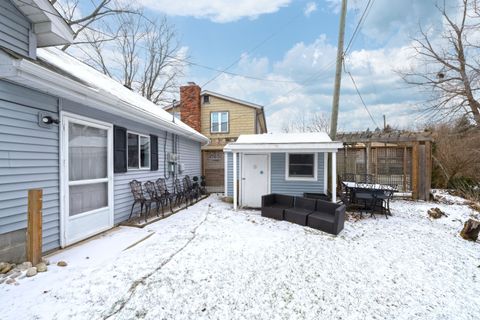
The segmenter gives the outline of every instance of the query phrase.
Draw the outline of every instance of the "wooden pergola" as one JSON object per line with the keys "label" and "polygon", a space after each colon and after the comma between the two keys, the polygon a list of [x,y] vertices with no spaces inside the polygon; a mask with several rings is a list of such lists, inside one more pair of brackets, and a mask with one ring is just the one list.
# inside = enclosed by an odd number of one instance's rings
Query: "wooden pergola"
{"label": "wooden pergola", "polygon": [[428,200],[431,186],[432,162],[432,148],[433,138],[431,132],[411,132],[407,131],[379,132],[363,131],[365,132],[339,133],[336,138],[344,144],[343,150],[339,150],[337,157],[337,163],[338,173],[373,174],[379,183],[396,184],[400,190],[407,194],[411,193],[412,199]]}

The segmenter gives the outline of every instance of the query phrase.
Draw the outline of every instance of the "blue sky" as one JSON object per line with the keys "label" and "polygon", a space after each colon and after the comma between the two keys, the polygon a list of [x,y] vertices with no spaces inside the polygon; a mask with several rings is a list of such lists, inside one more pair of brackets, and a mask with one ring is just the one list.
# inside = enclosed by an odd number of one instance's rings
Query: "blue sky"
{"label": "blue sky", "polygon": [[[303,113],[322,112],[328,117],[331,109],[338,28],[340,0],[194,0],[137,0],[151,17],[165,15],[170,23],[175,25],[179,39],[190,61],[218,69],[224,69],[238,59],[241,60],[228,70],[239,74],[270,80],[260,81],[239,76],[223,74],[203,88],[241,99],[264,105],[270,131],[280,131],[283,124]],[[346,131],[372,129],[383,124],[383,114],[387,116],[387,122],[397,128],[419,128],[425,120],[418,114],[424,97],[415,89],[407,87],[398,75],[397,71],[415,67],[415,61],[412,57],[411,42],[420,25],[428,28],[441,27],[440,15],[435,8],[436,0],[373,0],[373,5],[345,61],[346,68],[354,78],[372,117],[362,104],[348,75],[343,72],[342,93],[340,103],[339,130]],[[368,0],[349,0],[345,42],[348,43]],[[213,71],[191,65],[186,69],[182,84],[192,80],[201,86],[217,74]],[[251,50],[268,38],[258,49]],[[446,0],[451,4],[458,0]]]}

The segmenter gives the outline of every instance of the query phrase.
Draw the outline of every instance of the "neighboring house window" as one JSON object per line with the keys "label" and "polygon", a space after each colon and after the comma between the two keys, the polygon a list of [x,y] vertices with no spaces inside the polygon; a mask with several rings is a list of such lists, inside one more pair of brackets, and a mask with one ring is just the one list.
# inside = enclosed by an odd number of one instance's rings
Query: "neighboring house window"
{"label": "neighboring house window", "polygon": [[206,104],[210,103],[209,96],[210,95],[204,95],[203,98],[203,103]]}
{"label": "neighboring house window", "polygon": [[211,115],[211,132],[214,133],[227,133],[229,130],[229,113],[227,112],[212,112]]}
{"label": "neighboring house window", "polygon": [[128,146],[127,144],[128,150],[127,149],[128,156],[128,169],[150,169],[150,136],[148,136],[130,132],[128,132]]}
{"label": "neighboring house window", "polygon": [[181,120],[181,113],[179,112],[173,112],[174,117],[179,120]]}
{"label": "neighboring house window", "polygon": [[317,153],[286,153],[286,180],[317,180]]}

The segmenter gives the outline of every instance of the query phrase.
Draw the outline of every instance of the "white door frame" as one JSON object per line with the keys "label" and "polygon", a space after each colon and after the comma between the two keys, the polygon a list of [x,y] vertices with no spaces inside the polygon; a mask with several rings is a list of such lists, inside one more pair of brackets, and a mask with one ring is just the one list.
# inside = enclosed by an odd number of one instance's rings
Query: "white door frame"
{"label": "white door frame", "polygon": [[[113,170],[113,124],[78,115],[70,112],[60,111],[60,125],[59,129],[60,143],[60,164],[59,162],[60,171],[60,244],[62,248],[106,230],[112,228],[114,223],[114,202],[113,189],[114,191],[113,179],[114,175]],[[65,126],[69,121],[82,124],[89,126],[95,126],[107,130],[107,175],[108,183],[109,225],[106,227],[87,234],[80,239],[76,239],[72,241],[68,241],[67,237],[68,217],[69,200],[68,195],[69,185],[68,162],[67,164],[68,154],[68,127]],[[94,212],[98,209],[89,212]],[[83,214],[78,215],[82,216]]]}
{"label": "white door frame", "polygon": [[245,164],[244,157],[246,155],[266,155],[267,157],[267,190],[268,194],[272,193],[271,192],[271,168],[270,170],[271,162],[271,154],[269,153],[241,153],[240,160],[241,163],[240,168],[240,182],[241,180],[240,186],[241,190],[240,191],[240,195],[239,204],[241,208],[243,206],[245,185],[244,174],[245,170],[244,169],[244,162]]}

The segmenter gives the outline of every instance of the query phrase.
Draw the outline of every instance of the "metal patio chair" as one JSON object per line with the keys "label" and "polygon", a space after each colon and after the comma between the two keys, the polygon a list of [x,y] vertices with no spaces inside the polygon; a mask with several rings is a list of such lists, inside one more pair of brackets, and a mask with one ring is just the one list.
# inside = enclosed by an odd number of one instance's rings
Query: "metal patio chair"
{"label": "metal patio chair", "polygon": [[164,216],[164,211],[163,204],[162,200],[155,187],[155,183],[151,181],[146,181],[144,184],[145,190],[148,194],[150,198],[151,202],[155,202],[156,204],[156,214],[158,218],[159,216],[159,210],[161,206],[162,212],[162,216]]}
{"label": "metal patio chair", "polygon": [[[169,205],[171,211],[173,212],[172,203],[173,202],[175,198],[175,194],[169,192],[164,178],[160,178],[156,180],[155,184],[157,189],[157,193],[159,196],[161,200],[165,205],[165,206]],[[163,207],[162,205],[162,209],[163,211]]]}
{"label": "metal patio chair", "polygon": [[386,219],[388,219],[388,215],[392,216],[390,209],[390,200],[393,199],[393,196],[396,190],[397,190],[397,186],[391,186],[390,185],[391,189],[381,190],[384,192],[374,194],[374,199],[373,210],[379,209],[381,213],[385,215]]}
{"label": "metal patio chair", "polygon": [[[192,179],[191,181],[189,174],[184,177],[186,180],[188,189],[191,194],[197,203],[200,195],[200,192],[198,187],[198,183],[192,183]],[[195,180],[195,177],[194,178]]]}
{"label": "metal patio chair", "polygon": [[179,205],[185,200],[186,207],[188,207],[188,202],[186,196],[185,191],[182,187],[182,185],[179,179],[177,177],[174,181],[174,185],[175,203],[177,205]]}
{"label": "metal patio chair", "polygon": [[129,218],[130,219],[133,213],[133,211],[135,204],[140,203],[141,208],[140,212],[140,216],[142,216],[144,205],[145,207],[145,222],[147,222],[147,217],[150,210],[152,200],[146,198],[143,192],[142,185],[142,183],[136,180],[132,180],[129,184],[131,189],[132,194],[134,199],[134,203],[132,204],[131,211]]}

